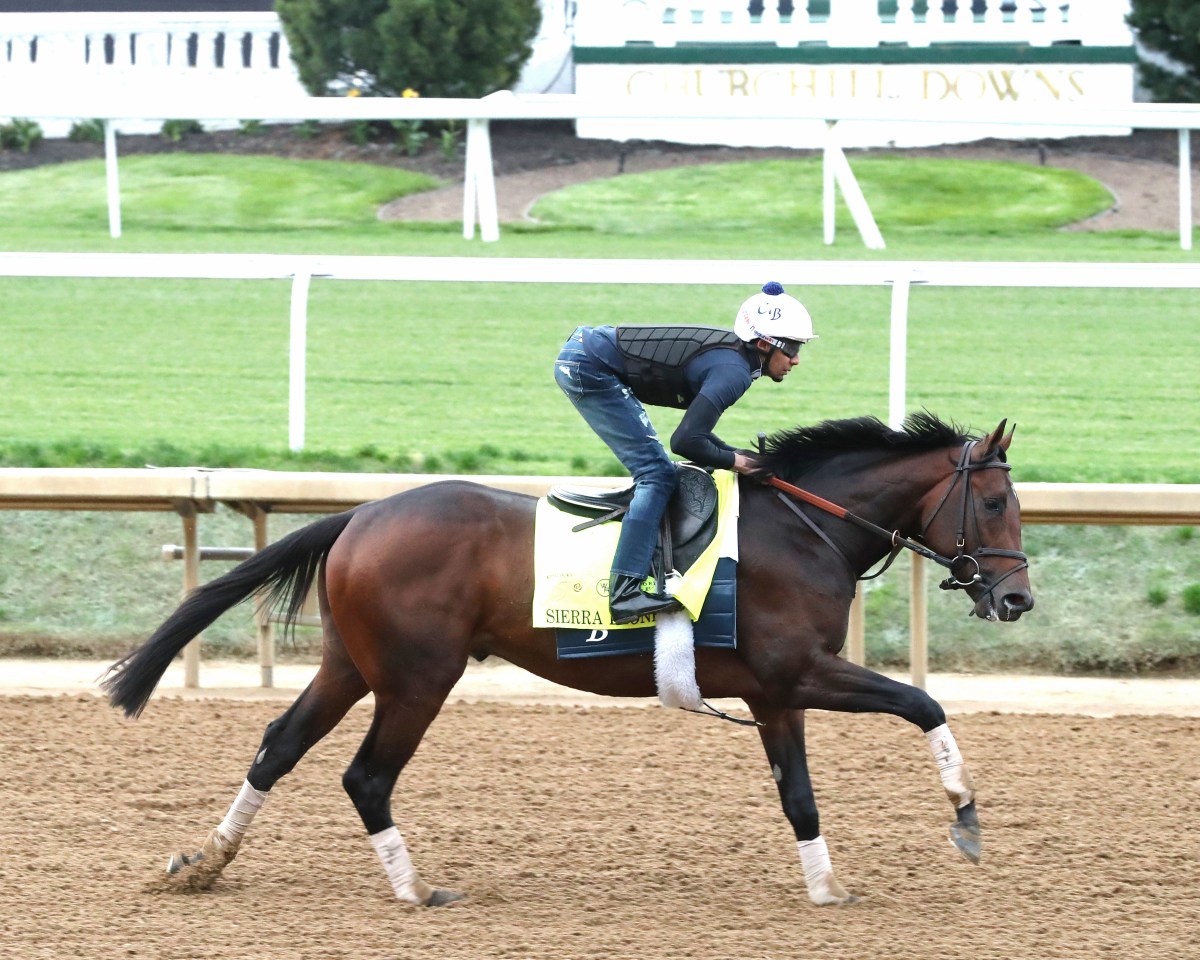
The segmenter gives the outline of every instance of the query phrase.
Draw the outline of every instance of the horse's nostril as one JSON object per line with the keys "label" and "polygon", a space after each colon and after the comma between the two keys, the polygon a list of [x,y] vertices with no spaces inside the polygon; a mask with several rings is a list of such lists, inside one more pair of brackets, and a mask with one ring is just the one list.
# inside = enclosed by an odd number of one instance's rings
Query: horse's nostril
{"label": "horse's nostril", "polygon": [[1007,611],[1019,613],[1026,612],[1032,609],[1034,605],[1034,600],[1031,594],[1024,592],[1019,593],[1010,593],[1005,595],[1002,602]]}

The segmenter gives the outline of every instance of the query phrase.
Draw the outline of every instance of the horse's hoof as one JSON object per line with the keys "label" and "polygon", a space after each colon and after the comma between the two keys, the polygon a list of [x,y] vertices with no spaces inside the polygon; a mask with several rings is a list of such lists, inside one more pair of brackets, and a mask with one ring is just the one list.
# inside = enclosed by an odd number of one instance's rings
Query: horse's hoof
{"label": "horse's hoof", "polygon": [[190,856],[182,852],[177,852],[171,855],[166,866],[166,873],[173,876],[177,874],[186,867],[203,861],[204,855],[202,851],[198,852]]}
{"label": "horse's hoof", "polygon": [[979,826],[970,826],[959,823],[950,825],[950,841],[967,860],[976,865],[980,863],[982,842]]}
{"label": "horse's hoof", "polygon": [[975,864],[980,863],[982,841],[981,836],[981,830],[974,800],[957,810],[957,822],[950,827],[950,841],[966,859]]}
{"label": "horse's hoof", "polygon": [[226,865],[233,859],[237,852],[237,846],[228,846],[218,839],[214,839],[214,834],[207,839],[201,850],[191,854],[176,852],[170,856],[164,872],[157,874],[143,887],[148,893],[194,893],[210,889]]}
{"label": "horse's hoof", "polygon": [[430,897],[424,905],[428,907],[437,907],[448,906],[465,900],[465,896],[453,891],[445,889],[435,889]]}

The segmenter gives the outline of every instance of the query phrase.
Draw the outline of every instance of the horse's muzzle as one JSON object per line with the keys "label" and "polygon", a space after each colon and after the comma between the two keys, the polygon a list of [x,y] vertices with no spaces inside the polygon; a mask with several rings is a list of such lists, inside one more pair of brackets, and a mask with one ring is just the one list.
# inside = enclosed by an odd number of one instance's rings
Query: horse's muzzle
{"label": "horse's muzzle", "polygon": [[980,618],[990,621],[1013,622],[1019,619],[1022,614],[1032,609],[1035,604],[1030,590],[1016,590],[1007,592],[997,600],[993,595],[993,590],[986,590],[977,598],[971,613]]}

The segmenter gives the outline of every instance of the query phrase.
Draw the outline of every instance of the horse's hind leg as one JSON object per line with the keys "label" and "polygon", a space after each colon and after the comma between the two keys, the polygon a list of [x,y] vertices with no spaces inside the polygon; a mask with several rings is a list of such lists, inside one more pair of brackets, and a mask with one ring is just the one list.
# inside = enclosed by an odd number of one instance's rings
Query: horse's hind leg
{"label": "horse's hind leg", "polygon": [[819,816],[808,770],[804,738],[804,710],[775,710],[753,702],[749,702],[754,717],[761,725],[758,730],[769,760],[785,814],[794,830],[809,898],[815,904],[821,906],[856,902],[857,898],[848,893],[835,877],[825,841],[820,832]]}
{"label": "horse's hind leg", "polygon": [[360,816],[384,868],[397,899],[408,903],[429,906],[441,906],[463,899],[461,895],[449,890],[434,888],[421,879],[412,863],[404,840],[394,823],[391,812],[391,795],[400,773],[416,751],[420,741],[465,667],[465,660],[458,665],[446,664],[444,670],[432,669],[423,670],[419,680],[394,678],[386,691],[376,690],[375,713],[372,724],[357,754],[343,776],[343,785]]}
{"label": "horse's hind leg", "polygon": [[269,724],[242,787],[221,823],[211,832],[200,850],[192,854],[174,853],[168,862],[166,875],[153,882],[151,888],[186,891],[207,890],[236,855],[244,835],[275,783],[293,769],[307,751],[333,729],[351,707],[368,692],[367,684],[347,654],[322,598],[324,629],[324,644],[321,664],[313,680],[286,712]]}

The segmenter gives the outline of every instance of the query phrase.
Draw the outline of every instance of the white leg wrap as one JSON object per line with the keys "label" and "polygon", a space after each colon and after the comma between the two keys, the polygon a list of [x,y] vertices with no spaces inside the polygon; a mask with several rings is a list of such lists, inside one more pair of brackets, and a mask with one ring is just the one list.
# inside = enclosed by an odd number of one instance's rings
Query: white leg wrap
{"label": "white leg wrap", "polygon": [[819,836],[813,840],[796,842],[798,849],[808,894],[813,903],[820,906],[843,903],[850,899],[849,895],[835,878],[826,843],[823,837]]}
{"label": "white leg wrap", "polygon": [[216,832],[225,846],[238,846],[255,816],[267,798],[268,793],[254,788],[245,780],[241,789],[222,822],[216,827]]}
{"label": "white leg wrap", "polygon": [[393,826],[370,836],[371,841],[383,865],[397,899],[414,904],[425,904],[433,893],[432,889],[420,879],[412,863],[404,840],[397,828]]}
{"label": "white leg wrap", "polygon": [[672,611],[657,615],[656,619],[654,663],[656,683],[660,702],[668,708],[702,709],[702,701],[696,678],[693,623],[687,613],[682,611]]}
{"label": "white leg wrap", "polygon": [[953,735],[945,723],[926,733],[942,782],[948,796],[956,808],[963,808],[974,800],[973,782]]}

